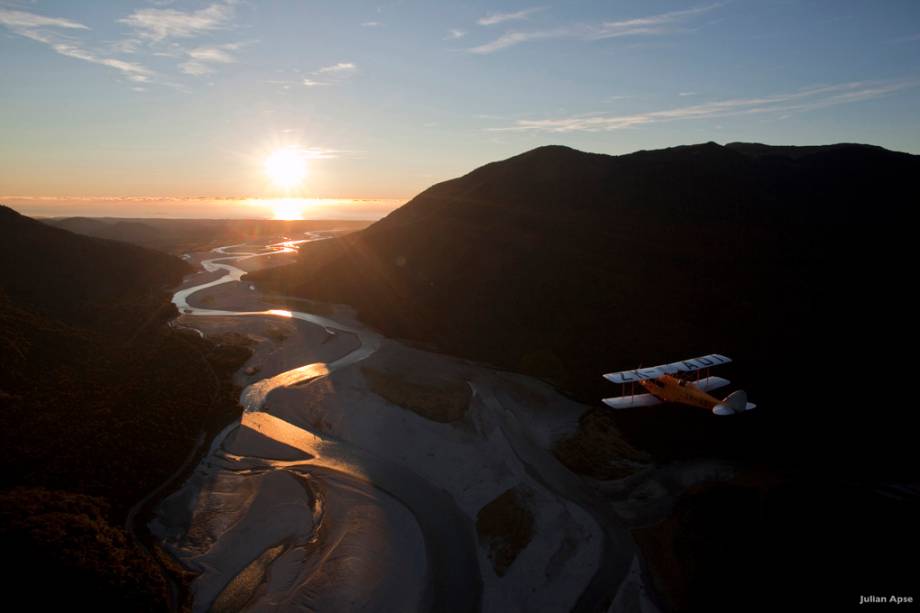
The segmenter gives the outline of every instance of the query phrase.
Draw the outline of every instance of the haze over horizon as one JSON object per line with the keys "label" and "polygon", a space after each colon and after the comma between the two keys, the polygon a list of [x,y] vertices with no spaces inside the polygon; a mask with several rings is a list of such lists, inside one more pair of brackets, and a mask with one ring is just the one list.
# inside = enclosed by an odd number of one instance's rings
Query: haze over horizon
{"label": "haze over horizon", "polygon": [[[706,141],[806,145],[857,141],[920,154],[920,4],[904,1],[877,5],[861,2],[648,2],[617,5],[476,2],[462,5],[415,2],[367,3],[331,7],[293,2],[84,2],[0,0],[0,62],[3,97],[0,103],[0,201],[34,215],[379,218],[426,187],[540,145],[559,144],[609,155]],[[296,169],[283,155],[296,156]]]}

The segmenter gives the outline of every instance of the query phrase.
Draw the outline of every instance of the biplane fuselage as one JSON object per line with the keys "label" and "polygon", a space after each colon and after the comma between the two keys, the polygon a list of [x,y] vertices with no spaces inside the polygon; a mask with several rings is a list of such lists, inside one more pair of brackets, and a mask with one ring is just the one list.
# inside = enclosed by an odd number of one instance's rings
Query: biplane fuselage
{"label": "biplane fuselage", "polygon": [[639,384],[655,397],[664,402],[678,403],[702,408],[710,411],[721,401],[694,386],[692,382],[666,374],[654,379],[639,380]]}

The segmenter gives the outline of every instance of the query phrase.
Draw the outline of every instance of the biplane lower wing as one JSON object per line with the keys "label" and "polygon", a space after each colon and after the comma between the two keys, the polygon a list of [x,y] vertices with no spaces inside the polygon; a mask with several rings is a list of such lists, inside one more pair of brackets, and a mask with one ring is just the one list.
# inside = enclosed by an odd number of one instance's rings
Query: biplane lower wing
{"label": "biplane lower wing", "polygon": [[613,409],[626,409],[651,406],[661,404],[661,400],[651,394],[638,394],[632,395],[609,398],[602,399],[602,402]]}
{"label": "biplane lower wing", "polygon": [[702,391],[707,392],[724,387],[730,384],[730,381],[724,378],[716,376],[711,376],[695,381],[690,381],[694,386]]}
{"label": "biplane lower wing", "polygon": [[[663,403],[660,399],[648,393],[601,399],[608,406],[615,409],[626,409],[653,406]],[[715,376],[711,376],[695,381],[689,381],[693,386],[702,391],[706,392],[726,386],[731,383],[725,378]]]}

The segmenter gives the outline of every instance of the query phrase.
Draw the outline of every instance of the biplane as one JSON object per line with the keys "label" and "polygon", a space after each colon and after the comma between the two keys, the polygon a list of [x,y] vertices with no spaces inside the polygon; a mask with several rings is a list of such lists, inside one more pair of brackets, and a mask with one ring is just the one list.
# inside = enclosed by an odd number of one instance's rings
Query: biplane
{"label": "biplane", "polygon": [[[604,374],[605,379],[623,386],[623,391],[629,386],[629,394],[601,400],[612,409],[625,409],[651,406],[666,402],[678,403],[710,410],[717,415],[730,415],[753,409],[756,405],[747,401],[746,393],[739,389],[721,400],[707,393],[730,384],[729,380],[716,376],[709,376],[709,368],[731,362],[730,358],[717,353],[704,356],[657,366]],[[649,392],[635,394],[635,383]]]}

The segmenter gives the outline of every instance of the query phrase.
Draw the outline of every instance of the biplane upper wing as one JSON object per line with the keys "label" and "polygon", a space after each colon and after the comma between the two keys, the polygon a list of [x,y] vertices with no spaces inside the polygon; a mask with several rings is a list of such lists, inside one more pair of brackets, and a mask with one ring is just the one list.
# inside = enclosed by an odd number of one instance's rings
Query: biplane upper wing
{"label": "biplane upper wing", "polygon": [[606,374],[603,375],[605,379],[615,383],[630,383],[648,379],[654,379],[666,374],[662,367],[651,367]]}
{"label": "biplane upper wing", "polygon": [[731,359],[721,354],[709,354],[709,355],[693,358],[659,366],[666,374],[674,374],[680,372],[692,372],[724,364],[731,362]]}
{"label": "biplane upper wing", "polygon": [[646,407],[661,404],[660,400],[651,394],[639,394],[602,399],[602,402],[613,409],[627,409],[635,407]]}
{"label": "biplane upper wing", "polygon": [[657,366],[617,372],[602,375],[609,381],[620,384],[636,382],[642,380],[658,378],[665,374],[673,374],[691,372],[732,362],[730,358],[719,354],[710,354],[708,355]]}

